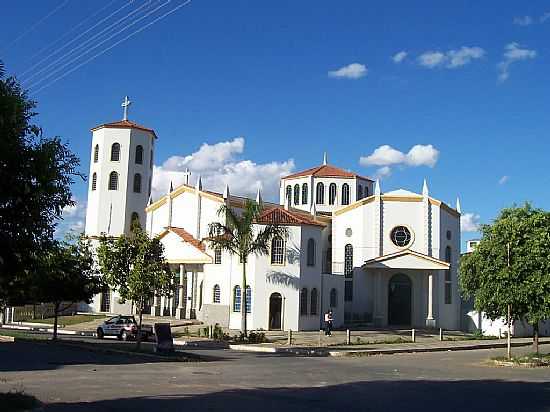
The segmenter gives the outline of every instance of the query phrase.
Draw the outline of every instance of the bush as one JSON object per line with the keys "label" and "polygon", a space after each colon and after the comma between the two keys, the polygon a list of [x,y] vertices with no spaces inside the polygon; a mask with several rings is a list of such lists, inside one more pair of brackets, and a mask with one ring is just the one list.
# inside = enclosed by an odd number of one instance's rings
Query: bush
{"label": "bush", "polygon": [[238,343],[245,343],[252,344],[267,343],[268,341],[265,335],[265,333],[261,332],[250,332],[247,337],[241,332],[239,336],[235,335],[233,338],[234,341]]}

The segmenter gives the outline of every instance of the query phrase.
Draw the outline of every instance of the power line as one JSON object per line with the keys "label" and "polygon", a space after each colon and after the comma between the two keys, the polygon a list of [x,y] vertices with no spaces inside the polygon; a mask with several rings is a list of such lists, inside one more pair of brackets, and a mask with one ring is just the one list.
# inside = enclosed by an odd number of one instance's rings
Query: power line
{"label": "power line", "polygon": [[67,4],[69,0],[64,0],[61,4],[56,7],[45,16],[40,19],[11,42],[5,46],[2,52],[6,52],[9,48],[15,44],[24,37],[30,33],[34,30],[41,24]]}
{"label": "power line", "polygon": [[[91,15],[87,17],[82,21],[53,42],[40,49],[39,51],[28,58],[28,61],[32,61],[36,57],[46,50],[52,47],[71,33],[84,24],[84,23],[93,18],[112,5],[116,0],[111,0],[109,3]],[[21,74],[22,75],[32,69],[32,67]],[[50,55],[44,59],[46,59],[52,55]]]}
{"label": "power line", "polygon": [[[53,60],[44,67],[36,72],[22,82],[28,82],[32,79],[48,69],[66,57],[70,55],[75,51],[83,47],[115,26],[115,25],[129,17],[144,7],[150,4],[152,0],[150,0],[137,9],[130,12],[115,22],[110,24],[98,33],[74,48]],[[134,0],[130,1],[95,24],[87,30],[76,37],[55,52],[47,56],[24,72],[25,74],[37,66],[68,46],[111,17],[119,12],[119,11],[132,4]]]}
{"label": "power line", "polygon": [[48,87],[59,80],[60,80],[84,65],[107,52],[108,51],[142,31],[171,14],[183,7],[191,3],[191,0],[186,0],[185,2],[176,7],[170,11],[158,17],[146,25],[142,27],[125,37],[119,40],[109,47],[86,60],[62,75],[54,79],[34,92],[37,93]]}
{"label": "power line", "polygon": [[[159,6],[137,20],[134,21],[120,30],[112,34],[98,43],[78,54],[73,58],[40,79],[37,80],[26,86],[28,88],[34,87],[51,77],[69,65],[75,62],[81,57],[89,53],[109,40],[151,14],[168,3],[172,0],[167,0]],[[151,0],[134,10],[124,17],[118,20],[97,34],[58,58],[30,78],[26,80],[28,82],[31,78],[55,65],[60,61],[71,55],[75,50],[83,49],[86,44],[100,36],[105,32],[108,32],[112,27],[125,20],[132,15],[138,13],[143,7],[151,5]]]}

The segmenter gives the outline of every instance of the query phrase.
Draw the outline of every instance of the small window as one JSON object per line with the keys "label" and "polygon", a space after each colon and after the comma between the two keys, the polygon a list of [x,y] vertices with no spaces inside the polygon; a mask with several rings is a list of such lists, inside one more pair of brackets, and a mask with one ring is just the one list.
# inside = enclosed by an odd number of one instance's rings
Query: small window
{"label": "small window", "polygon": [[315,266],[315,241],[312,237],[308,240],[307,249],[307,266]]}
{"label": "small window", "polygon": [[215,284],[213,290],[213,303],[220,303],[221,301],[221,295],[220,286],[217,284]]}
{"label": "small window", "polygon": [[119,161],[120,159],[120,144],[118,143],[114,143],[111,148],[111,161]]}
{"label": "small window", "polygon": [[364,189],[364,194],[363,194],[365,198],[369,196],[369,191],[368,186],[365,186]]}
{"label": "small window", "polygon": [[332,288],[330,292],[330,306],[331,308],[335,308],[338,306],[337,295],[337,289],[333,288]]}
{"label": "small window", "polygon": [[222,250],[220,247],[216,247],[214,250],[214,264],[221,264],[222,262]]}
{"label": "small window", "polygon": [[311,302],[310,314],[313,315],[317,315],[318,313],[318,298],[317,289],[315,288],[314,287],[311,291],[311,299],[310,304]]}
{"label": "small window", "polygon": [[317,185],[316,190],[316,204],[324,204],[324,184],[321,182],[320,181]]}
{"label": "small window", "polygon": [[305,182],[302,186],[302,204],[307,204],[308,202],[308,184],[306,183]]}
{"label": "small window", "polygon": [[350,202],[350,189],[348,184],[346,183],[345,182],[342,186],[342,205],[348,205]]}
{"label": "small window", "polygon": [[445,284],[445,292],[444,290],[445,296],[445,304],[452,304],[452,283],[446,281]]}
{"label": "small window", "polygon": [[97,163],[99,158],[99,146],[100,145],[96,144],[94,150],[94,154],[93,159],[94,163]]}
{"label": "small window", "polygon": [[133,188],[133,192],[136,193],[141,193],[141,184],[142,180],[141,178],[141,174],[137,173],[134,175]]}
{"label": "small window", "polygon": [[153,169],[153,150],[151,150],[150,153],[150,169]]}
{"label": "small window", "polygon": [[118,173],[114,171],[110,173],[109,177],[108,190],[118,190]]}
{"label": "small window", "polygon": [[353,247],[350,243],[345,246],[344,267],[344,273],[346,278],[353,278]]}
{"label": "small window", "polygon": [[92,176],[91,189],[93,191],[95,191],[97,187],[97,173],[94,172]]}
{"label": "small window", "polygon": [[358,185],[357,194],[357,200],[361,200],[363,197],[363,187],[360,185]]}
{"label": "small window", "polygon": [[233,312],[240,312],[241,310],[241,290],[240,286],[235,286],[233,292]]}
{"label": "small window", "polygon": [[276,237],[272,239],[271,246],[271,264],[277,264],[282,265],[284,262],[284,243],[283,239],[279,237]]}
{"label": "small window", "polygon": [[308,309],[307,302],[308,304],[308,293],[307,288],[302,288],[300,292],[300,315],[307,315]]}
{"label": "small window", "polygon": [[449,230],[447,230],[446,235],[447,240],[451,240],[452,236],[452,232]]}
{"label": "small window", "polygon": [[294,187],[294,205],[299,205],[300,189],[299,185],[297,183]]}
{"label": "small window", "polygon": [[336,201],[337,188],[335,183],[331,183],[329,186],[329,205],[334,205]]}
{"label": "small window", "polygon": [[135,155],[135,163],[138,164],[143,164],[143,148],[141,145],[137,145],[139,146],[136,146]]}
{"label": "small window", "polygon": [[445,262],[449,263],[450,265],[452,256],[451,248],[450,246],[447,246],[445,250]]}
{"label": "small window", "polygon": [[411,234],[408,228],[404,226],[396,226],[392,231],[390,236],[392,241],[396,246],[401,247],[405,247],[410,243],[411,239]]}
{"label": "small window", "polygon": [[353,300],[353,281],[345,281],[344,299],[347,303],[348,302]]}
{"label": "small window", "polygon": [[251,313],[252,303],[252,297],[251,288],[248,284],[246,287],[246,313]]}

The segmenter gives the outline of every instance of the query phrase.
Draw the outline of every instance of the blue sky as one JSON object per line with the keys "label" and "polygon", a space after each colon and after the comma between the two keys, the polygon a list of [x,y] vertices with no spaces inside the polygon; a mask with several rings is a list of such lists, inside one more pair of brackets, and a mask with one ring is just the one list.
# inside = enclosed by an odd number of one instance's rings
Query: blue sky
{"label": "blue sky", "polygon": [[[272,194],[278,173],[319,165],[326,150],[331,164],[372,176],[381,175],[383,192],[401,187],[419,192],[426,177],[432,196],[454,204],[457,195],[472,222],[489,222],[502,207],[531,200],[537,207],[550,208],[548,160],[550,144],[548,37],[550,32],[550,4],[544,2],[458,1],[393,2],[383,1],[230,1],[194,0],[55,82],[48,83],[183,2],[175,0],[169,3],[134,1],[77,40],[73,39],[128,2],[121,0],[107,2],[50,0],[38,2],[23,1],[3,3],[3,12],[7,17],[0,28],[0,55],[9,73],[17,75],[38,103],[38,121],[47,135],[60,135],[82,159],[82,171],[88,173],[91,127],[122,118],[121,101],[127,94],[133,102],[130,119],[155,129],[158,135],[156,193],[161,193],[184,165],[203,175],[214,190],[227,181],[236,192],[255,190],[256,180],[267,180],[262,190]],[[86,199],[87,183],[74,184],[74,193],[81,206],[67,212],[67,225],[81,222]],[[71,61],[78,53],[55,61],[59,56],[88,40],[89,54]],[[158,6],[163,7],[93,50],[89,49]],[[135,20],[128,18],[95,39],[91,37],[131,11]],[[50,57],[51,52],[73,40],[70,46]],[[463,240],[475,236],[475,232],[463,232]],[[417,144],[421,150],[406,155]],[[381,148],[385,144],[402,153]],[[397,53],[407,53],[398,63]]]}

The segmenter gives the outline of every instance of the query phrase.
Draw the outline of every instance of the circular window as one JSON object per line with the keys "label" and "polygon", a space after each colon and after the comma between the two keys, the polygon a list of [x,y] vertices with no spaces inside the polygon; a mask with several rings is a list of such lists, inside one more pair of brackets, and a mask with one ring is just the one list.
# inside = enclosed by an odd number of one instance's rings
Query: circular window
{"label": "circular window", "polygon": [[347,237],[351,237],[353,232],[352,233],[352,229],[351,228],[347,228],[345,232],[345,233]]}
{"label": "circular window", "polygon": [[447,240],[451,240],[452,236],[452,234],[450,230],[449,229],[446,233]]}
{"label": "circular window", "polygon": [[411,234],[408,228],[404,226],[396,226],[392,231],[390,236],[392,241],[396,246],[400,247],[404,247],[408,245],[410,243],[411,239]]}

